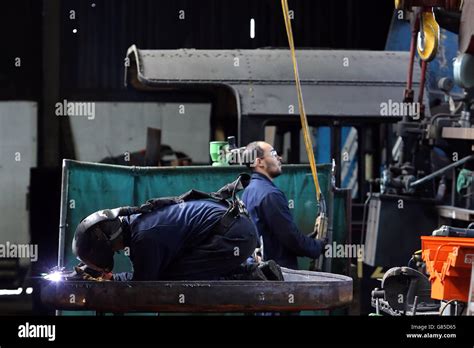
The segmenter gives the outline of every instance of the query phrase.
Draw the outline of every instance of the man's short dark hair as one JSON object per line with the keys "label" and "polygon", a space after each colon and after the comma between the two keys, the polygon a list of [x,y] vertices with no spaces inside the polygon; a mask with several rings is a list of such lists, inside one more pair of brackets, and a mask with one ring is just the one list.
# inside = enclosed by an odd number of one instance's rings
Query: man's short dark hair
{"label": "man's short dark hair", "polygon": [[260,145],[260,141],[256,141],[249,143],[242,154],[243,163],[249,168],[253,169],[254,167],[254,163],[257,158],[263,158],[264,156],[264,151]]}

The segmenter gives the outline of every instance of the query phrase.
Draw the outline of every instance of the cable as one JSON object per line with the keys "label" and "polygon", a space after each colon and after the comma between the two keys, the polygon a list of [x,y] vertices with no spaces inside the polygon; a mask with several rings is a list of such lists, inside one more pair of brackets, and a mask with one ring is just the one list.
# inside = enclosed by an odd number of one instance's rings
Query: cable
{"label": "cable", "polygon": [[439,314],[441,317],[444,311],[448,306],[451,302],[452,303],[456,301],[457,303],[457,300],[453,299],[451,300],[450,300],[447,302],[446,303],[441,310]]}
{"label": "cable", "polygon": [[308,156],[316,192],[316,196],[317,200],[320,204],[320,212],[325,213],[324,209],[325,209],[324,199],[321,194],[321,191],[317,175],[317,171],[312,142],[309,133],[309,128],[305,110],[303,97],[296,56],[292,31],[291,21],[289,13],[289,9],[287,0],[281,0],[282,7],[286,30],[290,48],[297,92],[300,117],[306,150]]}

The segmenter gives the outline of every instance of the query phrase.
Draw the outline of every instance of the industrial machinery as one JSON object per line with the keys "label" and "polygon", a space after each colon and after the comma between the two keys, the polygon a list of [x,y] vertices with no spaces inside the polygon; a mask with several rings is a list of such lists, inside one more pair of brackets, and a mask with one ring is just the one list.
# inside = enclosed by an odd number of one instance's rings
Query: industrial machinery
{"label": "industrial machinery", "polygon": [[[386,267],[406,264],[415,250],[422,249],[412,257],[409,267],[394,267],[386,272],[382,280],[382,288],[372,291],[372,303],[378,313],[382,311],[391,315],[446,314],[446,306],[455,304],[451,313],[461,314],[466,312],[472,289],[471,270],[472,259],[469,255],[473,252],[474,190],[473,172],[474,168],[474,130],[471,116],[474,103],[474,1],[443,1],[415,0],[411,1],[396,1],[397,9],[409,15],[412,35],[407,84],[403,100],[407,105],[416,105],[419,112],[413,115],[405,115],[396,126],[397,140],[392,151],[393,161],[383,168],[381,177],[373,181],[378,184],[380,193],[369,195],[366,234],[366,263]],[[458,34],[459,52],[453,64],[453,79],[442,78],[437,81],[439,91],[445,93],[444,101],[423,105],[424,86],[429,62],[436,58],[440,40],[440,27]],[[417,51],[422,69],[420,87],[417,103],[412,86],[412,73],[415,57]],[[388,260],[386,255],[388,248],[396,249],[395,256]],[[462,91],[460,95],[452,92],[454,85]],[[393,217],[397,217],[397,224],[386,224]],[[447,301],[445,305],[440,305],[440,301]]]}

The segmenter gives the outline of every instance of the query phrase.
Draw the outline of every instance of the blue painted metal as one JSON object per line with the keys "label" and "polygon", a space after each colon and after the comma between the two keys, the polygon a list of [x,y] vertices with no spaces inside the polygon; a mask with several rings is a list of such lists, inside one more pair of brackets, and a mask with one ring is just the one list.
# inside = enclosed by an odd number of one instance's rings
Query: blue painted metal
{"label": "blue painted metal", "polygon": [[[453,80],[453,60],[457,57],[458,45],[458,35],[450,32],[444,29],[440,29],[440,42],[438,52],[436,57],[429,65],[427,76],[427,87],[430,101],[442,94],[437,85],[438,81],[443,77],[447,77]],[[410,47],[411,33],[410,22],[400,18],[398,11],[395,11],[392,20],[385,48],[386,51],[409,51]],[[452,89],[452,94],[462,95],[462,90],[456,86]],[[407,68],[408,70],[408,61]]]}
{"label": "blue painted metal", "polygon": [[410,24],[407,20],[399,19],[398,12],[399,11],[395,11],[392,19],[389,31],[387,38],[385,49],[387,51],[409,51],[410,47],[411,33]]}
{"label": "blue painted metal", "polygon": [[318,127],[316,132],[314,133],[315,135],[314,143],[316,144],[316,152],[315,154],[317,163],[331,163],[331,157],[330,153],[331,143],[331,136],[330,127]]}

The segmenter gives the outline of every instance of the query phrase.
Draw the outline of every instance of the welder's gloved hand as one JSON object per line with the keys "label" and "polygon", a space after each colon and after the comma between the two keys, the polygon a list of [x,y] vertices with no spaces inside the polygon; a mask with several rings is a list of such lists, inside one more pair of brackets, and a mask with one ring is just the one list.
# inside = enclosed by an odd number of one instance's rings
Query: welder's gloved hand
{"label": "welder's gloved hand", "polygon": [[273,260],[268,260],[270,261],[261,262],[258,267],[263,273],[265,276],[267,280],[274,281],[284,281],[284,279],[283,274],[279,265]]}
{"label": "welder's gloved hand", "polygon": [[98,281],[109,280],[113,280],[113,276],[112,273],[104,273],[90,268],[86,265],[82,263],[80,263],[80,264],[74,267],[75,271],[76,274],[78,278],[82,278],[84,280],[94,280]]}
{"label": "welder's gloved hand", "polygon": [[243,264],[232,272],[220,278],[220,280],[254,280],[263,281],[267,280],[265,275],[259,267],[258,263],[246,263],[248,264]]}
{"label": "welder's gloved hand", "polygon": [[105,280],[112,281],[114,280],[114,276],[112,272],[107,272],[109,273],[103,273],[102,275],[102,279]]}

